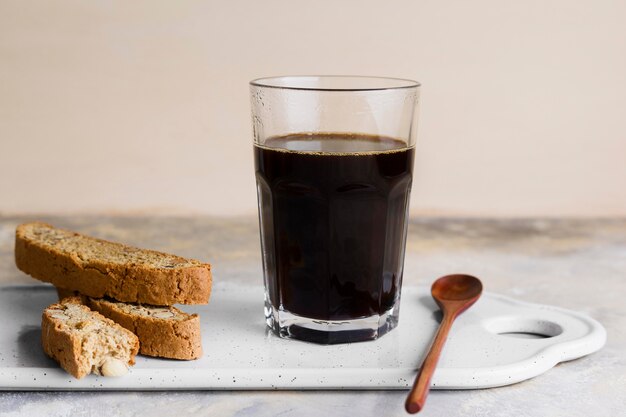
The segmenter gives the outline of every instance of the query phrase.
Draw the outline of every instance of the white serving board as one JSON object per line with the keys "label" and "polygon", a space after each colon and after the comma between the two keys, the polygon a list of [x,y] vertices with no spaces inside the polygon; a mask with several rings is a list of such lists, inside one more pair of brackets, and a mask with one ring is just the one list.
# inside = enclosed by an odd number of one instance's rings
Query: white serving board
{"label": "white serving board", "polygon": [[[124,377],[106,378],[93,375],[77,380],[59,368],[55,362],[45,356],[40,346],[40,321],[42,309],[56,301],[56,293],[52,286],[0,286],[0,390],[174,390],[313,389],[406,389],[411,386],[417,370],[437,327],[437,309],[426,288],[403,288],[399,327],[377,341],[326,346],[278,338],[266,330],[263,314],[263,288],[219,285],[215,288],[209,305],[182,307],[189,312],[201,314],[204,356],[196,361],[165,360],[138,356],[136,366]],[[434,389],[472,389],[507,385],[537,376],[560,362],[577,358],[598,350],[605,344],[606,332],[600,324],[586,315],[554,307],[524,303],[486,292],[475,306],[459,317],[452,330],[432,382]],[[504,332],[525,332],[555,335],[549,338],[531,339],[498,334]]]}

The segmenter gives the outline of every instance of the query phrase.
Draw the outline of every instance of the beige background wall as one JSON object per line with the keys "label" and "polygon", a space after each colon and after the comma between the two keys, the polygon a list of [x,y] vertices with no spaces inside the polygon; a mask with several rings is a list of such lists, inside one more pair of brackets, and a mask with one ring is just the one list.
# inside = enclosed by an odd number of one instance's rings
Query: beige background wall
{"label": "beige background wall", "polygon": [[0,212],[164,212],[238,215],[256,212],[247,81],[260,76],[303,73],[383,75],[413,78],[423,82],[417,164],[412,210],[420,213],[511,216],[602,216],[626,214],[626,2],[570,0],[502,1],[379,1],[361,0],[321,1],[76,1],[0,1]]}

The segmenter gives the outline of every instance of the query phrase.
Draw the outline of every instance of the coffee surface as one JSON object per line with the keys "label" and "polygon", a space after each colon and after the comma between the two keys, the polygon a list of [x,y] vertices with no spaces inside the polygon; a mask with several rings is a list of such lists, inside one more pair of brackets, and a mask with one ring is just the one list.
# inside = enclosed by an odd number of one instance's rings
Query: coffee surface
{"label": "coffee surface", "polygon": [[334,133],[321,133],[317,134],[296,134],[270,138],[266,141],[262,147],[270,149],[278,149],[286,151],[327,154],[353,155],[359,153],[369,153],[396,152],[404,150],[408,147],[405,142],[393,138],[370,135],[346,134]]}

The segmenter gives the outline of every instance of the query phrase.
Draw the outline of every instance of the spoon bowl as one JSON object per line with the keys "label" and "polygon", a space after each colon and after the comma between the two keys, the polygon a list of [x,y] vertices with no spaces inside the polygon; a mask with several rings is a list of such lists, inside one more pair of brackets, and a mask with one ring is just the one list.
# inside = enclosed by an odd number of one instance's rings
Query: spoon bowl
{"label": "spoon bowl", "polygon": [[446,302],[454,301],[461,302],[468,307],[475,303],[482,293],[482,284],[480,280],[474,276],[463,274],[454,274],[442,277],[436,280],[431,287],[431,294],[441,309],[450,308],[453,304]]}

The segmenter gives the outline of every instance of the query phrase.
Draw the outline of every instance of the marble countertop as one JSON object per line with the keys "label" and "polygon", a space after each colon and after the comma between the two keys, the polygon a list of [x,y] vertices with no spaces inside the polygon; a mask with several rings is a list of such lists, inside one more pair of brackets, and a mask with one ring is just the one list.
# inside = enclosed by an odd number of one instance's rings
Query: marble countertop
{"label": "marble countertop", "polygon": [[[561,364],[539,377],[507,387],[468,391],[433,391],[422,416],[552,416],[620,416],[626,413],[626,276],[626,219],[584,220],[525,220],[447,219],[428,218],[411,220],[407,245],[404,285],[428,285],[434,278],[453,272],[469,273],[481,277],[487,290],[532,302],[549,304],[584,312],[601,322],[607,328],[608,342],[601,351],[584,358]],[[173,416],[404,416],[405,391],[292,391],[180,392],[0,392],[0,416],[88,416],[92,415]],[[223,218],[105,217],[41,217],[37,219],[108,239],[170,252],[211,262],[214,266],[214,280],[260,285],[262,281],[259,242],[256,218]],[[0,285],[36,282],[16,269],[13,259],[13,244],[15,225],[33,218],[0,217]]]}

